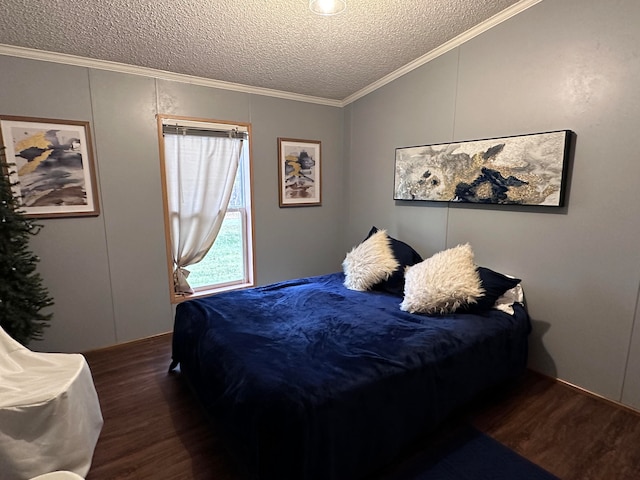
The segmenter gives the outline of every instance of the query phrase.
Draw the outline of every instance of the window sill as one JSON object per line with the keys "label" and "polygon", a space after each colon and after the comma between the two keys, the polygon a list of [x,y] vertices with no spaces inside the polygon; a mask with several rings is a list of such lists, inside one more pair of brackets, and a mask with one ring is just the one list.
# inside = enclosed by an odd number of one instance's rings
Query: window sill
{"label": "window sill", "polygon": [[251,281],[246,283],[240,283],[210,288],[204,288],[196,289],[194,293],[190,294],[177,295],[173,294],[172,296],[171,303],[176,304],[189,300],[197,298],[201,298],[210,296],[229,291],[239,290],[249,288],[256,286]]}

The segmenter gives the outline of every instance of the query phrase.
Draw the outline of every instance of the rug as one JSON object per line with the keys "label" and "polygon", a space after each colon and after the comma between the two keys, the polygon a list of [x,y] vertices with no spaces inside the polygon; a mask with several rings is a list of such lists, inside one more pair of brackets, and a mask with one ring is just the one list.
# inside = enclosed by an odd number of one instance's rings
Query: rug
{"label": "rug", "polygon": [[452,437],[437,447],[418,455],[406,463],[391,475],[387,480],[559,480],[558,478],[490,437],[471,427],[465,427],[456,432]]}

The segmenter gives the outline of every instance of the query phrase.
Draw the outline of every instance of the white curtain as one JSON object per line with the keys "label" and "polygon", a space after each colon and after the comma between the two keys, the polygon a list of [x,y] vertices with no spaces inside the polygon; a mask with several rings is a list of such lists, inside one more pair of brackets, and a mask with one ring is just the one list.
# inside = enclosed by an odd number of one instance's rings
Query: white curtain
{"label": "white curtain", "polygon": [[203,259],[215,241],[226,213],[232,191],[242,149],[242,139],[237,138],[198,136],[165,133],[165,162],[171,241],[174,266],[174,284],[176,293],[194,293],[187,280],[189,272],[185,267],[197,263]]}

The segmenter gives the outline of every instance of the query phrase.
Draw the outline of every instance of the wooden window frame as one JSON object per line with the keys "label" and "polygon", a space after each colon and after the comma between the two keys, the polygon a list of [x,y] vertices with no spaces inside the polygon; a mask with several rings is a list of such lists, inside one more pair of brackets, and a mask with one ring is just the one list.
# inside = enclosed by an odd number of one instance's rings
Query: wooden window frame
{"label": "wooden window frame", "polygon": [[[223,292],[251,287],[255,285],[255,259],[253,196],[253,160],[251,123],[235,122],[190,117],[159,114],[157,118],[163,204],[163,211],[170,300],[173,305],[186,300],[207,296]],[[232,282],[194,288],[194,294],[179,294],[175,292],[173,276],[174,272],[168,206],[167,178],[165,166],[165,160],[163,126],[168,120],[186,123],[196,123],[226,125],[230,127],[239,126],[247,129],[248,137],[248,159],[245,172],[245,180],[248,184],[245,207],[238,209],[234,208],[228,211],[242,211],[241,219],[243,236],[243,241],[247,243],[243,251],[245,266],[245,278],[238,282]]]}

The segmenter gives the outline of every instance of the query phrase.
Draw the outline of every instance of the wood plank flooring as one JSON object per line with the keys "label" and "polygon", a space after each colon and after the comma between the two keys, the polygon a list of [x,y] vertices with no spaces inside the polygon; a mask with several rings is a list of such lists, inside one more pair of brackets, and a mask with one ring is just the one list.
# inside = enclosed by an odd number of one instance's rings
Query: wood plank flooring
{"label": "wood plank flooring", "polygon": [[[237,480],[241,479],[179,373],[167,373],[171,352],[171,334],[166,334],[84,354],[91,368],[105,421],[87,480],[145,479],[164,480],[198,479]],[[419,449],[425,448],[461,424],[470,422],[486,433],[564,480],[640,480],[640,414],[617,406],[535,373],[529,371],[520,381],[498,392],[493,392],[452,417],[449,422],[406,455],[399,463],[406,461]],[[396,466],[375,474],[370,480],[383,480]]]}

